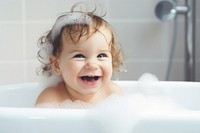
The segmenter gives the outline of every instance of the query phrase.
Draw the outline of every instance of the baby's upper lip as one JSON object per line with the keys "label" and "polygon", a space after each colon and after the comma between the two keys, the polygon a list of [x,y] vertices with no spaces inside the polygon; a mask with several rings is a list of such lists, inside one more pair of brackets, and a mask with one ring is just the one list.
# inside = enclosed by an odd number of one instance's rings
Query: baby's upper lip
{"label": "baby's upper lip", "polygon": [[102,77],[99,75],[91,75],[87,74],[89,75],[82,75],[78,77]]}
{"label": "baby's upper lip", "polygon": [[85,77],[83,76],[93,77],[97,76],[100,77],[101,75],[102,74],[92,73],[84,73],[86,74],[82,74],[78,77]]}

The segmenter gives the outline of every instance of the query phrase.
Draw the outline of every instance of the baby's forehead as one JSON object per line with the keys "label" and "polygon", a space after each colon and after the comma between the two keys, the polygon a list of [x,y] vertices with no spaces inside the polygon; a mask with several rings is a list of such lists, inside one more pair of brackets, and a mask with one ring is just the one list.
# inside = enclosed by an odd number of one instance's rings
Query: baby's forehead
{"label": "baby's forehead", "polygon": [[96,28],[92,26],[87,27],[89,28],[84,30],[86,31],[78,31],[70,32],[68,28],[67,30],[67,27],[65,27],[62,33],[62,42],[66,42],[70,44],[75,44],[75,45],[81,42],[87,41],[89,39],[95,35],[99,36],[101,38],[103,37],[108,44],[109,44],[112,38],[112,34],[110,29],[108,27],[101,25],[103,26],[98,27],[98,29],[94,29]]}

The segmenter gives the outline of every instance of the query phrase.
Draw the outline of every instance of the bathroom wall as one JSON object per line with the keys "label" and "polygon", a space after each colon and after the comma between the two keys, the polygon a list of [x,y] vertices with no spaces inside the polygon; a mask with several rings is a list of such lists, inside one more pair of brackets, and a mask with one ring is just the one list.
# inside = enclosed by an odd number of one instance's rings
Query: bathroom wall
{"label": "bathroom wall", "polygon": [[[58,0],[60,1],[50,0],[1,0],[0,3],[0,84],[9,84],[25,82],[35,82],[41,79],[36,74],[36,68],[40,65],[36,55],[38,50],[37,43],[38,38],[51,28],[57,17],[60,13],[68,11],[71,5],[82,0]],[[154,12],[155,6],[159,0],[99,0],[99,4],[107,11],[106,19],[111,23],[116,30],[119,42],[121,42],[125,55],[125,68],[127,72],[116,73],[113,77],[123,80],[137,80],[141,74],[148,72],[156,75],[160,81],[165,79],[165,78],[172,37],[173,25],[173,21],[164,23],[160,21],[155,17]],[[173,62],[170,80],[179,81],[184,80],[184,25],[183,18],[181,15],[178,19],[178,39]],[[196,77],[197,81],[200,81],[200,38],[198,37],[200,34],[200,1],[196,1],[197,12],[196,33],[197,31],[196,44]],[[177,1],[182,4],[183,0]],[[83,0],[88,1],[90,0]]]}

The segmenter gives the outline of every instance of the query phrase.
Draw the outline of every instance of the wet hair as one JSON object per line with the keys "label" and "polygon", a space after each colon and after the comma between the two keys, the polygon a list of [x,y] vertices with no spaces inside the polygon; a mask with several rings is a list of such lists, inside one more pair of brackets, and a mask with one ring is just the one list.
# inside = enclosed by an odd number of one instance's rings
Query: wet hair
{"label": "wet hair", "polygon": [[[38,60],[42,63],[41,67],[37,70],[38,74],[40,74],[50,77],[53,73],[53,71],[51,66],[51,62],[49,61],[49,57],[53,55],[54,56],[58,58],[59,57],[62,50],[62,34],[67,35],[68,38],[76,45],[77,42],[83,37],[89,38],[92,35],[97,32],[99,32],[103,35],[98,29],[104,26],[110,33],[111,35],[111,40],[107,40],[110,47],[112,58],[112,66],[114,71],[116,71],[120,69],[123,64],[123,59],[124,59],[122,51],[119,43],[117,42],[116,37],[114,30],[110,24],[105,20],[102,18],[106,15],[105,14],[101,16],[95,15],[95,12],[96,8],[91,12],[87,12],[75,11],[73,6],[70,12],[63,14],[59,16],[51,30],[47,32],[47,34],[43,36],[38,40],[38,44],[40,48],[40,49],[37,54]],[[73,22],[72,21],[66,22],[66,19],[70,19],[70,16],[74,17],[73,16],[73,14],[79,14],[79,15],[83,14],[83,16],[79,16],[77,17],[85,20],[85,17],[89,17],[91,19],[81,22],[78,20],[78,22],[76,18],[72,18]],[[60,21],[61,23],[59,29],[58,27],[59,31],[55,28],[58,24]],[[65,22],[61,22],[62,21],[64,20]]]}

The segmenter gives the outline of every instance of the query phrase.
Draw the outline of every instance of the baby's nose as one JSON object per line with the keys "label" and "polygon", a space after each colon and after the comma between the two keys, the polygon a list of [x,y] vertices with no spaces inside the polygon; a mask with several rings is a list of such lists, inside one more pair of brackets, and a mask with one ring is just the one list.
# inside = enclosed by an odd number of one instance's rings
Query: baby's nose
{"label": "baby's nose", "polygon": [[88,60],[86,65],[85,68],[88,69],[97,69],[98,68],[98,64],[96,60],[93,59],[89,59],[91,60]]}

